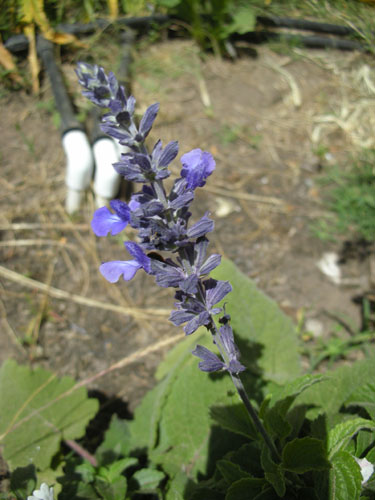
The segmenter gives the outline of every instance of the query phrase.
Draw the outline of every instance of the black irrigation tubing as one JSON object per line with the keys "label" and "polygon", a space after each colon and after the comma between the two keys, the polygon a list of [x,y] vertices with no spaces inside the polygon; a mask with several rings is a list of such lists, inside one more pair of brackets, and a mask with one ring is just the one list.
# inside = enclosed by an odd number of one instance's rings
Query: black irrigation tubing
{"label": "black irrigation tubing", "polygon": [[291,34],[283,34],[265,30],[261,31],[251,32],[239,35],[233,35],[231,38],[232,41],[241,40],[254,44],[259,44],[271,41],[285,41],[298,44],[305,47],[317,49],[324,48],[329,48],[347,51],[351,51],[356,50],[364,52],[369,51],[369,48],[362,44],[356,41],[312,35],[310,36],[303,36]]}
{"label": "black irrigation tubing", "polygon": [[[352,50],[367,51],[366,47],[360,43],[352,40],[346,40],[327,37],[311,36],[300,36],[285,34],[280,34],[273,31],[262,30],[262,31],[251,32],[241,35],[234,35],[231,40],[244,39],[253,43],[260,43],[272,40],[295,40],[305,46],[312,48],[334,48],[342,50]],[[105,29],[113,24],[129,28],[138,31],[145,30],[155,24],[166,24],[172,22],[172,18],[166,15],[156,14],[152,16],[127,18],[119,18],[113,23],[104,19],[99,19],[94,22],[86,24],[61,24],[56,27],[56,30],[67,33],[77,35],[83,35],[92,33],[99,29]],[[356,30],[348,26],[336,25],[300,19],[287,18],[272,16],[270,17],[258,16],[257,21],[260,25],[279,28],[290,28],[313,31],[319,33],[338,35],[342,36],[357,34]],[[10,51],[14,53],[22,52],[28,50],[28,39],[23,35],[14,35],[5,42],[5,47]]]}
{"label": "black irrigation tubing", "polygon": [[[85,35],[90,34],[100,29],[105,29],[112,25],[128,28],[137,31],[147,30],[149,28],[153,25],[169,23],[171,20],[170,16],[156,14],[151,16],[126,18],[118,18],[113,22],[103,19],[99,19],[94,22],[85,24],[80,24],[76,23],[72,24],[60,24],[56,26],[55,31],[75,35]],[[28,50],[29,43],[27,37],[22,34],[11,36],[4,44],[9,51],[13,53],[20,53]]]}
{"label": "black irrigation tubing", "polygon": [[50,80],[56,106],[61,118],[61,125],[62,133],[75,129],[82,129],[82,127],[74,115],[74,109],[69,97],[59,68],[54,57],[54,48],[53,43],[38,35],[37,44],[37,51]]}
{"label": "black irrigation tubing", "polygon": [[263,16],[257,16],[257,22],[262,25],[268,27],[288,28],[311,31],[319,33],[333,34],[343,36],[350,35],[354,35],[358,33],[356,30],[348,26],[330,24],[307,20],[290,18],[271,16],[267,17]]}

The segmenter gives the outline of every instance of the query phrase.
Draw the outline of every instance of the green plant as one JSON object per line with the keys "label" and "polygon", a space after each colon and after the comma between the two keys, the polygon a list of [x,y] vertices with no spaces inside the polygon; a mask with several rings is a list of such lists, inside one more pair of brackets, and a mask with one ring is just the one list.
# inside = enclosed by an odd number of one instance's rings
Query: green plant
{"label": "green plant", "polygon": [[241,33],[248,32],[254,29],[256,20],[253,6],[246,2],[236,2],[232,0],[207,0],[203,2],[199,0],[158,0],[158,4],[164,7],[179,20],[183,22],[193,37],[203,49],[211,49],[218,55],[225,52],[225,42],[233,32]]}
{"label": "green plant", "polygon": [[375,242],[375,150],[367,150],[349,168],[345,169],[341,166],[336,165],[328,168],[319,181],[322,186],[327,208],[331,211],[333,216],[317,220],[313,226],[314,233],[323,239],[332,239],[336,236],[342,234],[365,238],[368,242]]}

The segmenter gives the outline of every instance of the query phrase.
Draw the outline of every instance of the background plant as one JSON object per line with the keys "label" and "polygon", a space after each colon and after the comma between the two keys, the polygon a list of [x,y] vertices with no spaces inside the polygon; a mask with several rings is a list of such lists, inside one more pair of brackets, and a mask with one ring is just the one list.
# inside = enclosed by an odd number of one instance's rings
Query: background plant
{"label": "background plant", "polygon": [[333,217],[318,220],[315,226],[315,231],[318,236],[327,239],[342,235],[354,238],[363,238],[369,242],[375,242],[375,152],[371,150],[364,150],[361,155],[346,167],[336,165],[328,167],[320,179],[320,183],[323,187],[323,194],[327,208],[331,211]]}

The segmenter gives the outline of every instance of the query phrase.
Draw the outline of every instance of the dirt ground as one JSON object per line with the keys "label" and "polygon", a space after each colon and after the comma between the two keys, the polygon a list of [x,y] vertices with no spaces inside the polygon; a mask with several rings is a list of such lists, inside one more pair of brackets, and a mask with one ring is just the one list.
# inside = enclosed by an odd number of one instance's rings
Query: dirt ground
{"label": "dirt ground", "polygon": [[[191,42],[177,41],[156,44],[139,51],[135,57],[132,92],[137,99],[140,112],[153,102],[160,101],[161,111],[148,143],[179,139],[181,154],[197,147],[210,151],[216,159],[217,167],[204,189],[198,191],[194,208],[195,219],[208,210],[215,220],[215,231],[210,238],[212,251],[217,251],[231,259],[268,294],[297,322],[302,320],[314,330],[314,336],[329,337],[339,321],[347,321],[356,328],[361,327],[361,310],[354,300],[369,289],[370,267],[368,255],[361,258],[355,252],[342,264],[343,282],[337,285],[319,270],[317,263],[325,252],[343,252],[344,240],[331,243],[321,242],[311,233],[310,224],[325,213],[321,190],[315,180],[329,164],[347,165],[351,154],[374,143],[375,74],[371,58],[360,54],[296,49],[280,54],[267,47],[258,47],[250,53],[242,46],[238,60],[231,62],[208,56],[202,61]],[[0,310],[1,314],[0,363],[9,357],[47,367],[62,375],[70,374],[78,380],[94,377],[125,357],[124,367],[92,381],[88,387],[125,400],[132,410],[153,382],[154,370],[165,352],[183,332],[166,321],[173,302],[173,292],[156,287],[151,278],[140,273],[131,283],[108,284],[99,274],[98,265],[102,261],[126,258],[120,238],[97,239],[92,233],[89,226],[94,207],[93,194],[89,192],[80,212],[71,220],[64,211],[64,179],[65,161],[59,134],[47,105],[51,98],[48,82],[44,81],[42,95],[37,98],[22,92],[3,93],[0,103],[2,111],[0,201]],[[72,92],[78,95],[72,65],[64,63],[64,71]],[[179,172],[177,160],[173,171]],[[158,345],[165,340],[169,345]]]}

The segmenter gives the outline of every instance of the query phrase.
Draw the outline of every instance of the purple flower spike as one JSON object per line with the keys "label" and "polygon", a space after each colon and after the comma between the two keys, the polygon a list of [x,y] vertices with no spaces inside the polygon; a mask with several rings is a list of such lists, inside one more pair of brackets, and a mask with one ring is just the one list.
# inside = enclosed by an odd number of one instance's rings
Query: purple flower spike
{"label": "purple flower spike", "polygon": [[209,350],[201,345],[197,345],[195,350],[192,351],[192,354],[202,359],[198,366],[201,371],[208,372],[212,372],[221,370],[226,368],[225,364],[219,359],[217,355],[213,353]]}
{"label": "purple flower spike", "polygon": [[122,275],[125,281],[131,280],[135,275],[138,269],[143,268],[147,273],[151,273],[151,259],[145,255],[140,246],[133,242],[125,242],[125,246],[130,254],[135,258],[129,261],[114,261],[103,263],[99,268],[101,273],[109,282],[114,283],[118,281],[121,275]]}
{"label": "purple flower spike", "polygon": [[126,203],[119,200],[112,200],[110,204],[115,213],[113,213],[106,207],[101,207],[95,211],[91,222],[91,226],[95,234],[100,237],[107,236],[109,232],[113,235],[115,235],[119,233],[126,227],[130,220],[130,208]]}
{"label": "purple flower spike", "polygon": [[186,179],[188,188],[193,189],[204,186],[207,178],[214,170],[216,164],[212,156],[209,152],[204,152],[199,148],[191,151],[185,154],[181,157],[182,168],[181,172],[181,176]]}

